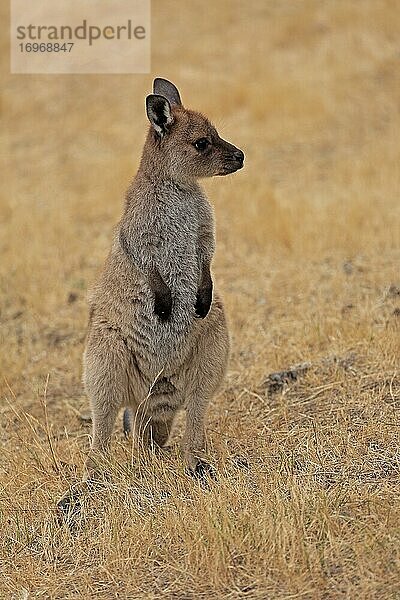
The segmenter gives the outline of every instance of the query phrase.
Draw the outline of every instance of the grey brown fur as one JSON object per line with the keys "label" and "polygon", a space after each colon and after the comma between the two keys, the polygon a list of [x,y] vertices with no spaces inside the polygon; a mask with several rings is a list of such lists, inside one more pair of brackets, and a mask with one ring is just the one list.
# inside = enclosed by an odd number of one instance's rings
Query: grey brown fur
{"label": "grey brown fur", "polygon": [[208,466],[200,460],[205,447],[205,417],[207,405],[221,383],[226,369],[229,347],[228,334],[222,301],[213,287],[210,268],[215,246],[213,209],[197,181],[201,177],[228,174],[243,166],[244,153],[221,138],[205,117],[182,106],[178,90],[165,79],[155,79],[153,94],[146,98],[147,115],[151,123],[138,172],[127,192],[125,210],[117,229],[104,269],[90,296],[90,318],[84,360],[84,384],[91,402],[93,417],[93,442],[86,466],[87,477],[97,469],[103,456],[108,450],[117,414],[122,407],[129,407],[130,421],[125,413],[125,428],[133,424],[135,438],[162,446],[167,442],[177,410],[186,408],[186,429],[182,446],[187,466],[194,473],[202,472]]}

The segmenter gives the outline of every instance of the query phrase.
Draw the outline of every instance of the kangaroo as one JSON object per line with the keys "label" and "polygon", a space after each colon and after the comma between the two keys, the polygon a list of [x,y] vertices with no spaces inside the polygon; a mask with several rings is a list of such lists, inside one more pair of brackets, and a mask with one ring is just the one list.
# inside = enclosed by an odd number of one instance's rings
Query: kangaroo
{"label": "kangaroo", "polygon": [[226,369],[229,350],[229,339],[223,304],[213,285],[210,269],[215,247],[215,239],[213,210],[198,182],[199,178],[231,174],[244,166],[244,153],[220,137],[215,128],[203,115],[183,107],[178,89],[169,81],[157,77],[153,85],[153,94],[146,97],[146,110],[150,125],[138,171],[127,192],[124,213],[116,229],[111,249],[102,272],[89,297],[90,314],[84,360],[84,385],[92,407],[93,431],[92,444],[85,468],[86,478],[92,476],[109,450],[112,433],[119,410],[125,408],[123,427],[143,443],[162,447],[167,443],[177,411],[186,408],[186,429],[183,441],[183,452],[186,465],[191,474],[201,477],[212,473],[212,468],[201,458],[205,447],[205,421],[207,405],[222,382]]}

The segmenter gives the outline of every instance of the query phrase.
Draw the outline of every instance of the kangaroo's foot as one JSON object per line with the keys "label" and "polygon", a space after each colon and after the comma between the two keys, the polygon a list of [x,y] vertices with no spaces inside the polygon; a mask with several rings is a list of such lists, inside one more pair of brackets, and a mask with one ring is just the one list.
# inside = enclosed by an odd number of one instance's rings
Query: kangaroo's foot
{"label": "kangaroo's foot", "polygon": [[217,478],[217,473],[214,467],[213,467],[208,463],[198,458],[194,468],[188,467],[187,470],[188,474],[189,474],[196,479],[201,479],[199,480],[205,479],[208,477],[214,480],[218,479]]}

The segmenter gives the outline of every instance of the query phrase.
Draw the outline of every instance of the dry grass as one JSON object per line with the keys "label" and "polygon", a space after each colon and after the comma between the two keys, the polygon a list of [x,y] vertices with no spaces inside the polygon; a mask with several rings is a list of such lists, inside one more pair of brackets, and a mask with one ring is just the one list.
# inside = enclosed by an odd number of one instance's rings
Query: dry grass
{"label": "dry grass", "polygon": [[[400,308],[399,243],[399,44],[400,14],[397,1],[371,0],[164,2],[153,0],[153,72],[177,81],[187,104],[211,115],[225,137],[246,150],[246,169],[230,178],[205,182],[217,213],[218,247],[214,270],[226,302],[234,346],[225,386],[209,410],[210,457],[219,470],[219,480],[206,490],[184,475],[177,438],[170,452],[161,457],[134,451],[117,430],[109,479],[83,501],[82,510],[70,526],[58,523],[55,504],[67,487],[78,482],[91,431],[78,415],[88,407],[80,386],[81,358],[86,322],[85,294],[109,247],[112,227],[120,215],[124,190],[138,163],[146,125],[142,98],[150,89],[152,76],[8,76],[7,36],[3,36],[3,175],[0,219],[1,425],[0,490],[0,598],[268,599],[400,598],[399,440],[400,376],[398,371]],[[269,386],[268,374],[305,361],[310,363],[308,370],[276,391]]]}

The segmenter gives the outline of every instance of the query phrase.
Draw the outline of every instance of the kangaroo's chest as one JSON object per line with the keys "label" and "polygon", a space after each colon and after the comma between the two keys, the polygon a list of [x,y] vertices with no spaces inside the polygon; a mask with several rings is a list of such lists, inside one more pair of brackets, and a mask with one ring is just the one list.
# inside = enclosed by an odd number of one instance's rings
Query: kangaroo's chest
{"label": "kangaroo's chest", "polygon": [[165,255],[172,254],[179,254],[183,252],[191,253],[192,252],[196,253],[200,227],[198,211],[193,201],[185,205],[183,201],[178,202],[166,210],[161,231],[161,246]]}
{"label": "kangaroo's chest", "polygon": [[200,226],[201,228],[199,205],[203,200],[191,194],[177,193],[171,196],[163,208],[162,225],[160,229],[159,250],[159,259],[166,278],[170,280],[171,285],[174,281],[191,280],[197,280],[199,275],[199,251],[198,244]]}

